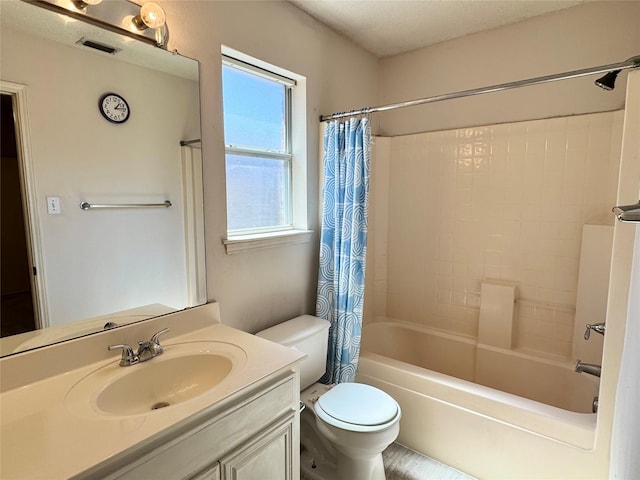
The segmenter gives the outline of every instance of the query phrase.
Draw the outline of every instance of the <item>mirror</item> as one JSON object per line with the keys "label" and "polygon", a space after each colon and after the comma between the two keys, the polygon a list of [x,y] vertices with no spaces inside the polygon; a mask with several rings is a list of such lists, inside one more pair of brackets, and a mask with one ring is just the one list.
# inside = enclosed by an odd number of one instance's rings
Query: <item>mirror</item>
{"label": "mirror", "polygon": [[[206,303],[200,135],[198,62],[119,34],[21,1],[2,1],[0,69],[2,88],[2,333],[0,353],[5,355],[61,341]],[[115,93],[126,101],[129,112],[126,122],[114,122],[113,113],[122,110],[122,100],[110,105],[112,116],[101,110],[100,101],[106,93]],[[115,54],[105,53],[105,45],[117,49]],[[89,203],[95,208],[81,209],[81,202]]]}

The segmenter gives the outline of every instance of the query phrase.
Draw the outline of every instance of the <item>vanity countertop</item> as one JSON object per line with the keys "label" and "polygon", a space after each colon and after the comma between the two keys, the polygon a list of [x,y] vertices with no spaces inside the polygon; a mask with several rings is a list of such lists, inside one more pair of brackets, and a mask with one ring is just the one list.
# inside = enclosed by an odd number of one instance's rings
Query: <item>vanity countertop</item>
{"label": "vanity countertop", "polygon": [[[84,366],[5,391],[0,396],[1,433],[0,438],[0,476],[3,480],[24,479],[65,479],[75,476],[132,448],[144,445],[194,416],[215,409],[231,396],[279,371],[292,368],[305,356],[296,351],[221,324],[215,324],[166,339],[163,343],[167,352],[172,344],[207,341],[232,343],[246,352],[246,364],[230,375],[216,387],[187,401],[148,413],[123,416],[100,413],[82,414],[70,410],[64,399],[70,389],[83,378],[105,365],[119,361],[119,354]],[[119,368],[135,369],[137,365]]]}

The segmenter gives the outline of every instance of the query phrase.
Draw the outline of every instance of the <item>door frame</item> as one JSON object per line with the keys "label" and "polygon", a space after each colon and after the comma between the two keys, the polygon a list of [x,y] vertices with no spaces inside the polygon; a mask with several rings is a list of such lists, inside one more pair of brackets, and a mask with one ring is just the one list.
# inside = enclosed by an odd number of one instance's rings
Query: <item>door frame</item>
{"label": "door frame", "polygon": [[0,93],[12,96],[18,162],[21,185],[22,204],[25,221],[24,227],[26,240],[31,283],[35,325],[36,329],[47,328],[50,324],[44,275],[44,265],[41,246],[41,239],[36,186],[31,150],[27,95],[27,86],[9,81],[0,80]]}

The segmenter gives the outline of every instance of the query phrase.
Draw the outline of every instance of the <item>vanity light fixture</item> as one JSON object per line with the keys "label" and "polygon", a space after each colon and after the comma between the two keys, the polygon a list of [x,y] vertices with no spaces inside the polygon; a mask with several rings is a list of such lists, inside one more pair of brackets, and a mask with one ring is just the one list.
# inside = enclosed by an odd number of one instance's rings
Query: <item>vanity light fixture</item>
{"label": "vanity light fixture", "polygon": [[146,2],[140,9],[140,13],[132,18],[132,22],[138,30],[145,30],[148,28],[157,29],[163,27],[166,21],[165,11],[158,5],[152,2]]}
{"label": "vanity light fixture", "polygon": [[[164,10],[157,3],[147,2],[142,5],[130,0],[25,0],[30,3],[65,15],[74,19],[84,21],[130,37],[150,43],[158,47],[166,49],[169,33]],[[98,8],[88,8],[98,5]]]}

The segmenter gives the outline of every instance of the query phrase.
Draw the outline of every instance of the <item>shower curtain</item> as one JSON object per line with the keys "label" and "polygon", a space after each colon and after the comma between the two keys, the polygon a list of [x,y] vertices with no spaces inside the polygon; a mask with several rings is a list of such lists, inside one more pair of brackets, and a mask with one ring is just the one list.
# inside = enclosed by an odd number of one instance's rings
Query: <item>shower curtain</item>
{"label": "shower curtain", "polygon": [[325,124],[324,144],[322,202],[322,217],[319,276],[317,294],[316,315],[331,322],[328,349],[327,370],[321,381],[327,383],[354,382],[359,352],[364,298],[368,200],[370,165],[370,123],[368,118],[352,118],[344,122],[334,121]]}

